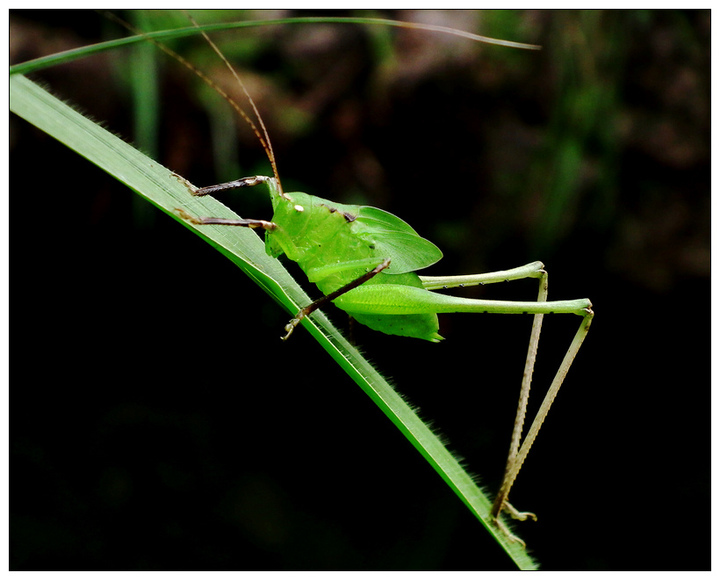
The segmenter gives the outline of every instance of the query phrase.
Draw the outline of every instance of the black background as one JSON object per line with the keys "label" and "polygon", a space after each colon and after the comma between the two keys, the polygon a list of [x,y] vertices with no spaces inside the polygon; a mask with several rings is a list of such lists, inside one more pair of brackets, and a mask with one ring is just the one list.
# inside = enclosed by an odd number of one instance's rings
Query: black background
{"label": "black background", "polygon": [[[541,259],[550,273],[550,298],[591,298],[597,318],[511,496],[516,508],[534,510],[541,518],[518,529],[543,569],[660,570],[709,569],[710,364],[709,11],[551,11],[380,13],[397,19],[438,18],[440,23],[543,45],[541,52],[519,52],[415,31],[385,32],[393,45],[390,57],[367,29],[310,26],[230,33],[241,55],[231,56],[265,114],[286,190],[299,189],[338,201],[367,203],[395,212],[443,249],[446,257],[427,274],[461,274],[507,268]],[[513,565],[430,467],[369,400],[301,329],[284,345],[278,338],[289,316],[210,247],[81,158],[11,115],[10,567],[14,570],[302,570],[507,569]],[[363,350],[492,490],[500,483],[531,320],[523,317],[444,315],[441,345],[357,331]],[[207,114],[198,107],[196,79],[178,64],[160,57],[163,78],[157,160],[201,185],[237,177],[212,168]],[[128,87],[117,70],[128,63],[128,51],[114,51],[35,76],[117,133],[134,141]],[[24,11],[11,13],[11,58],[16,62],[124,34],[100,15],[87,11]],[[547,317],[533,391],[536,405],[580,319]],[[269,172],[267,162],[246,127],[239,123],[241,175]],[[468,295],[530,300],[537,290],[532,282],[468,291]],[[196,38],[176,47],[216,78],[225,74]],[[231,200],[242,216],[268,218],[262,191]],[[328,312],[342,326],[342,312]]]}

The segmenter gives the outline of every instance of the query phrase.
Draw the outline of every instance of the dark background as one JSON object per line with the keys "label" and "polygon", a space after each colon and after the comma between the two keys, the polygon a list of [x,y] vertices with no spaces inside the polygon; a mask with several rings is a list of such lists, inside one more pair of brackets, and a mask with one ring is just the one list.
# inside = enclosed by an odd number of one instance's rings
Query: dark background
{"label": "dark background", "polygon": [[[461,274],[503,269],[541,259],[550,273],[550,299],[590,297],[597,315],[590,332],[510,497],[516,507],[537,512],[540,521],[518,527],[543,569],[643,570],[710,569],[710,140],[709,11],[632,11],[382,12],[379,16],[435,23],[544,46],[540,53],[495,47],[421,31],[318,25],[262,28],[216,36],[264,113],[286,190],[299,189],[338,201],[376,205],[401,216],[446,253],[427,274]],[[513,565],[456,497],[387,419],[301,329],[285,345],[278,339],[289,316],[218,253],[73,152],[11,115],[10,567],[14,570],[252,570],[507,569]],[[359,329],[357,339],[369,357],[492,490],[502,476],[530,325],[526,317],[443,315],[440,346]],[[157,57],[157,73],[143,74],[138,53],[115,51],[59,67],[34,77],[192,182],[203,185],[271,170],[251,132],[233,119],[192,74],[151,47],[145,49]],[[10,13],[12,63],[126,34],[102,16],[88,11],[22,11]],[[552,315],[545,320],[533,393],[537,405],[580,319]],[[159,103],[135,130],[128,68],[145,77],[136,90],[145,95],[159,78]],[[200,39],[174,43],[174,47],[221,83],[228,75]],[[535,283],[519,282],[466,292],[469,296],[532,300]],[[245,217],[269,218],[267,200],[260,189],[228,200]],[[136,22],[147,28],[188,25],[182,14],[161,13]],[[208,328],[224,327],[226,339],[207,342]],[[229,152],[213,161],[213,143]],[[198,14],[207,23],[229,15]],[[250,19],[286,15],[249,13]],[[342,312],[328,312],[342,326]]]}

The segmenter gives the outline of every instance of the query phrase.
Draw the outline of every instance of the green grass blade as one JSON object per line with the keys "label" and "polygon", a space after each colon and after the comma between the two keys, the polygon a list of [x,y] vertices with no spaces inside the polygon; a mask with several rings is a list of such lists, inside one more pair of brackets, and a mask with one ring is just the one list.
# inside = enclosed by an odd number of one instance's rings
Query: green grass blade
{"label": "green grass blade", "polygon": [[[21,75],[10,77],[10,107],[13,112],[60,141],[125,184],[150,202],[207,241],[235,263],[292,315],[310,299],[279,262],[266,254],[263,243],[255,232],[242,228],[225,228],[218,226],[204,226],[200,229],[177,218],[173,213],[174,207],[184,207],[192,214],[234,218],[238,216],[218,201],[209,197],[193,198],[168,170],[57,99]],[[435,435],[382,377],[340,334],[322,313],[316,312],[302,324],[356,383],[367,393],[441,476],[521,569],[535,569],[536,564],[518,543],[512,543],[490,523],[491,501]]]}
{"label": "green grass blade", "polygon": [[248,28],[262,26],[290,24],[325,23],[376,25],[390,27],[417,28],[461,37],[483,43],[529,50],[539,50],[540,46],[491,38],[445,27],[404,22],[386,19],[359,17],[295,17],[283,19],[250,21],[211,24],[159,31],[117,39],[66,51],[18,64],[10,67],[10,74],[25,74],[109,50],[153,39],[161,42],[196,35],[203,31],[208,33],[239,28]]}

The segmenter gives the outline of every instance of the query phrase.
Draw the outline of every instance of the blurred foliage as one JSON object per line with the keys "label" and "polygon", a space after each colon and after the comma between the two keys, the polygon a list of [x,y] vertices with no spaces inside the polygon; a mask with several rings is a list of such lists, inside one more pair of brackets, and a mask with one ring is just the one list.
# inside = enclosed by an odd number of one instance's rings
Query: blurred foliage
{"label": "blurred foliage", "polygon": [[[247,35],[217,35],[220,48],[237,68],[265,117],[284,179],[295,187],[329,197],[380,205],[404,215],[410,194],[413,206],[428,207],[442,187],[435,176],[451,174],[462,190],[458,198],[474,219],[469,223],[444,212],[425,222],[442,244],[462,252],[463,247],[501,248],[522,243],[528,256],[548,256],[572,240],[573,228],[604,236],[611,266],[651,287],[673,284],[673,270],[707,272],[709,254],[700,251],[709,230],[698,223],[706,209],[700,200],[682,200],[667,179],[655,180],[637,165],[653,163],[688,171],[709,163],[709,84],[700,72],[708,69],[704,12],[562,11],[413,11],[378,15],[469,29],[487,35],[537,42],[545,47],[541,54],[476,45],[458,38],[418,31],[326,25],[270,27]],[[215,180],[228,180],[241,173],[268,172],[262,157],[252,167],[238,168],[235,160],[257,147],[254,135],[240,123],[239,132],[232,129],[231,112],[209,88],[197,82],[214,129]],[[221,83],[240,104],[246,101],[228,72],[200,38],[187,39],[186,57]],[[180,172],[200,171],[195,152],[180,147],[167,153]],[[151,28],[186,25],[181,14],[160,12]],[[687,215],[668,224],[661,207],[690,203]],[[236,12],[218,13],[196,13],[198,21],[236,20]],[[458,266],[468,272],[501,260],[490,256]],[[690,255],[676,252],[677,236],[694,238]],[[635,222],[643,212],[658,216],[645,232]],[[245,13],[246,18],[277,17],[286,13]],[[175,118],[170,125],[184,132],[186,123]],[[626,215],[624,204],[635,198],[637,205]],[[633,242],[633,253],[617,249]]]}
{"label": "blurred foliage", "polygon": [[[263,115],[274,144],[282,178],[295,187],[327,197],[374,204],[403,214],[408,206],[429,207],[443,185],[436,176],[450,175],[462,188],[458,199],[473,221],[457,220],[447,211],[419,222],[444,245],[461,252],[463,247],[485,247],[490,254],[521,243],[525,254],[547,257],[572,240],[574,230],[583,229],[603,238],[611,268],[657,289],[674,282],[675,271],[707,273],[709,254],[701,252],[710,230],[697,221],[707,212],[701,197],[679,197],[673,181],[645,168],[654,163],[676,173],[697,174],[709,161],[709,57],[706,47],[710,16],[704,11],[501,11],[383,11],[366,14],[451,26],[491,36],[535,42],[544,47],[537,53],[480,45],[459,38],[413,30],[333,25],[272,26],[243,33],[216,34],[217,44],[239,72]],[[254,135],[210,88],[161,56],[173,79],[171,88],[159,89],[153,63],[141,74],[139,60],[111,56],[136,77],[136,102],[154,98],[154,104],[137,108],[136,140],[152,152],[157,133],[162,135],[163,159],[179,173],[201,175],[202,183],[232,179],[239,174],[269,172]],[[200,37],[174,42],[173,47],[227,90],[246,109],[246,99],[222,63]],[[127,15],[146,30],[188,26],[187,16],[177,11],[141,11]],[[286,11],[194,11],[199,22],[275,18],[294,14]],[[188,143],[201,141],[196,113],[178,108],[192,98],[206,110],[213,147],[202,155]],[[483,269],[501,259],[490,256],[457,265],[465,271]],[[196,96],[182,97],[180,86],[196,85]],[[22,56],[22,39],[15,34],[14,56]],[[655,218],[644,227],[637,223],[645,213]],[[662,208],[685,205],[686,214]],[[257,161],[237,165],[254,153]],[[676,251],[687,242],[692,252]],[[633,243],[632,253],[618,249]],[[42,42],[32,50],[46,52]]]}

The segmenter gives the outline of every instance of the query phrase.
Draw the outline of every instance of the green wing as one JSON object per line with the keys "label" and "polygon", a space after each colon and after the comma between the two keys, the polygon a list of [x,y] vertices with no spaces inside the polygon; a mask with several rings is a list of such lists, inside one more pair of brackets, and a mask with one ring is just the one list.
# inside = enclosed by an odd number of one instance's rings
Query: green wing
{"label": "green wing", "polygon": [[444,254],[430,241],[419,236],[416,231],[403,220],[387,212],[374,207],[362,206],[353,224],[353,230],[356,235],[369,243],[373,244],[379,256],[390,258],[392,262],[387,272],[394,275],[413,271],[427,267],[440,260]]}

